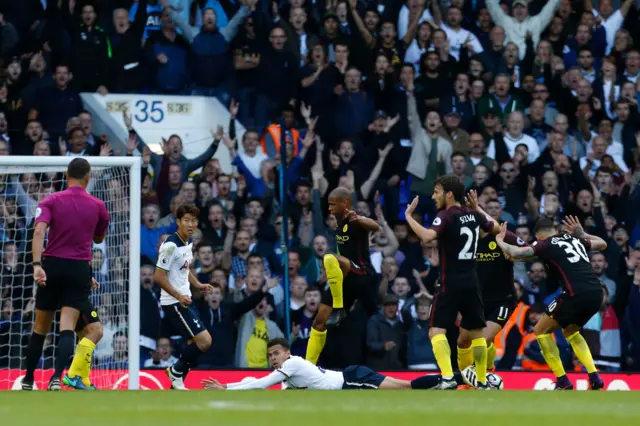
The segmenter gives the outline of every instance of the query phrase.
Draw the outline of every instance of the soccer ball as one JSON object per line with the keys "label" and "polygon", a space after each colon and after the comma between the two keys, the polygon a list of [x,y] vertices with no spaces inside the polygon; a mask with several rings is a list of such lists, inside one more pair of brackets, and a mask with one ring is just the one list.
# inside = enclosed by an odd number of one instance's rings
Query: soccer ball
{"label": "soccer ball", "polygon": [[504,385],[503,380],[500,376],[494,373],[488,371],[487,376],[487,380],[490,386],[498,390],[502,390],[504,389]]}

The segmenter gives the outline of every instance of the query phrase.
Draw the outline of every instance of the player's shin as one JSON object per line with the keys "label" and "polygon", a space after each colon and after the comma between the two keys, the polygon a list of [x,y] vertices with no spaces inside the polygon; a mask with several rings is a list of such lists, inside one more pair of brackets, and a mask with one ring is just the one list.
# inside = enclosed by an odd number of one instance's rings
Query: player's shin
{"label": "player's shin", "polygon": [[322,331],[319,331],[312,327],[307,348],[306,356],[306,360],[314,364],[316,364],[323,349],[326,342],[327,332],[326,330]]}
{"label": "player's shin", "polygon": [[81,377],[83,382],[87,387],[91,385],[89,378],[92,358],[92,355],[95,349],[96,344],[87,338],[85,337],[77,345],[75,354],[71,366],[68,371],[67,375],[72,378],[75,377]]}
{"label": "player's shin", "polygon": [[329,254],[324,256],[323,261],[325,267],[327,278],[332,296],[334,309],[339,309],[343,308],[343,273],[340,267],[340,264],[335,256]]}
{"label": "player's shin", "polygon": [[42,355],[43,347],[46,336],[33,332],[31,335],[26,352],[26,358],[25,363],[26,373],[24,379],[25,382],[32,383],[34,380],[34,373],[38,363]]}
{"label": "player's shin", "polygon": [[479,383],[486,383],[487,363],[487,345],[485,337],[479,337],[481,338],[474,339],[471,344],[471,348],[476,368],[477,379]]}
{"label": "player's shin", "polygon": [[174,375],[180,377],[184,376],[188,371],[191,368],[196,365],[198,358],[202,352],[199,348],[197,344],[193,342],[186,347],[177,363],[171,368]]}
{"label": "player's shin", "polygon": [[560,356],[558,347],[551,334],[542,334],[537,336],[537,341],[539,342],[543,357],[556,377],[561,377],[566,375]]}
{"label": "player's shin", "polygon": [[473,364],[474,362],[472,351],[471,347],[465,348],[458,347],[457,350],[458,369],[461,371]]}
{"label": "player's shin", "polygon": [[577,332],[566,338],[571,345],[576,356],[582,364],[586,369],[588,373],[593,373],[597,371],[593,359],[592,355],[588,346],[583,336],[578,332]]}
{"label": "player's shin", "polygon": [[453,377],[453,369],[451,361],[451,350],[445,334],[436,334],[431,340],[432,345],[436,361],[440,369],[441,373],[444,378],[449,378]]}
{"label": "player's shin", "polygon": [[497,350],[495,346],[492,341],[488,346],[487,349],[487,371],[493,371],[495,368],[495,359]]}

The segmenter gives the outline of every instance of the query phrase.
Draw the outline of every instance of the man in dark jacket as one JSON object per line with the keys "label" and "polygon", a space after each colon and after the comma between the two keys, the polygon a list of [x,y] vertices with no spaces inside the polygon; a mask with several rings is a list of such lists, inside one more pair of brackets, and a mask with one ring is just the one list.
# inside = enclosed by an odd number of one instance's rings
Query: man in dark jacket
{"label": "man in dark jacket", "polygon": [[140,60],[141,52],[141,39],[144,32],[147,19],[147,4],[148,0],[139,0],[133,22],[131,23],[129,19],[129,14],[127,10],[123,8],[116,9],[113,14],[113,24],[115,28],[115,33],[111,37],[112,42],[113,58],[111,64],[112,68],[109,73],[110,80],[108,88],[113,92],[122,93],[138,92],[143,86],[142,82],[144,77],[143,66]]}
{"label": "man in dark jacket", "polygon": [[258,70],[259,78],[257,82],[257,98],[255,116],[256,126],[260,131],[266,127],[273,113],[279,111],[283,106],[296,98],[299,81],[299,62],[295,54],[284,48],[287,40],[285,30],[278,26],[272,29],[269,38],[270,44],[261,55]]}
{"label": "man in dark jacket", "polygon": [[[216,13],[211,7],[203,10],[203,26],[199,29],[191,26],[183,17],[174,11],[169,12],[171,17],[182,31],[186,39],[191,42],[191,62],[192,80],[194,87],[193,95],[208,96],[217,96],[221,102],[228,104],[230,100],[230,87],[232,83],[233,63],[232,58],[228,51],[230,43],[237,33],[241,24],[255,6],[257,0],[245,0],[244,5],[240,7],[238,11],[224,28],[218,30]],[[168,0],[162,0],[165,4]]]}
{"label": "man in dark jacket", "polygon": [[93,4],[87,4],[82,7],[81,20],[82,24],[78,25],[73,16],[73,10],[60,10],[58,17],[62,22],[62,27],[66,27],[71,38],[70,61],[74,87],[79,91],[93,92],[98,91],[105,94],[109,79],[108,73],[112,54],[110,41],[103,29],[96,24],[97,15]]}
{"label": "man in dark jacket", "polygon": [[208,351],[199,357],[198,366],[217,369],[221,368],[233,368],[236,337],[236,329],[235,324],[243,315],[256,307],[268,293],[269,287],[265,284],[262,289],[251,294],[237,303],[229,303],[223,302],[224,290],[220,284],[212,282],[213,291],[205,295],[204,300],[196,301],[201,320],[214,339]]}
{"label": "man in dark jacket", "polygon": [[366,365],[376,371],[397,370],[404,368],[405,338],[404,328],[397,314],[398,308],[398,300],[396,296],[392,295],[387,295],[383,298],[382,305],[382,312],[379,312],[370,318],[367,324],[367,334],[366,343],[368,350]]}

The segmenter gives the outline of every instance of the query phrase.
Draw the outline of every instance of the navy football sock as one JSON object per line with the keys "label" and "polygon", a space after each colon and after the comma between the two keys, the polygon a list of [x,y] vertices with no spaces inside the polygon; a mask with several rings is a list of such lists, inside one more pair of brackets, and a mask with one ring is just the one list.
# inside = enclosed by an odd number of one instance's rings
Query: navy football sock
{"label": "navy football sock", "polygon": [[[411,381],[411,389],[431,389],[437,386],[441,381],[443,377],[439,374],[430,374],[418,378]],[[454,381],[455,379],[459,386],[463,383],[461,374],[457,371],[454,375]]]}
{"label": "navy football sock", "polygon": [[202,353],[198,347],[196,343],[191,343],[186,347],[181,356],[179,360],[172,368],[173,372],[178,376],[182,376],[186,374],[190,368],[196,365],[197,359]]}
{"label": "navy football sock", "polygon": [[64,370],[68,363],[69,359],[72,354],[74,349],[75,339],[75,333],[70,330],[65,330],[60,333],[60,339],[58,343],[57,351],[55,359],[55,370],[52,378],[60,378]]}

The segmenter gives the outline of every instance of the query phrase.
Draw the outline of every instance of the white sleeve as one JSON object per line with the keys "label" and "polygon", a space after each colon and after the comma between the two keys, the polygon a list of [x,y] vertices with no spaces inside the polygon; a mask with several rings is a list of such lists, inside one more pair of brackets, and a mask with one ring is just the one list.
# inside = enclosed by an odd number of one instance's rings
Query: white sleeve
{"label": "white sleeve", "polygon": [[618,167],[625,173],[629,170],[629,169],[625,162],[623,157],[619,155],[613,155],[611,156]]}
{"label": "white sleeve", "polygon": [[408,29],[409,21],[409,10],[407,6],[403,5],[399,13],[397,25],[398,40],[402,40]]}
{"label": "white sleeve", "polygon": [[549,0],[537,16],[536,14],[531,20],[533,25],[537,30],[539,34],[548,26],[552,19],[554,15],[556,10],[559,6],[561,0]]}
{"label": "white sleeve", "polygon": [[508,18],[508,17],[502,9],[499,4],[498,0],[487,0],[486,5],[491,16],[496,25],[503,27],[506,32],[505,24]]}
{"label": "white sleeve", "polygon": [[618,9],[610,16],[607,25],[606,31],[611,31],[615,33],[621,28],[624,22],[625,17],[622,14],[620,9]]}
{"label": "white sleeve", "polygon": [[240,390],[263,389],[267,389],[270,387],[280,383],[286,379],[286,376],[279,370],[277,370],[272,372],[267,376],[260,379],[244,382],[239,382],[227,384],[227,390]]}
{"label": "white sleeve", "polygon": [[532,142],[528,144],[529,153],[528,154],[528,160],[530,164],[536,161],[540,154],[540,150],[538,145],[536,141],[534,139]]}
{"label": "white sleeve", "polygon": [[485,51],[484,50],[481,44],[476,35],[468,31],[470,39],[470,43],[472,46],[474,51],[474,55],[483,53]]}
{"label": "white sleeve", "polygon": [[177,247],[174,243],[170,242],[166,242],[161,245],[159,251],[159,255],[156,267],[161,269],[165,271],[169,271],[173,258],[175,251]]}

